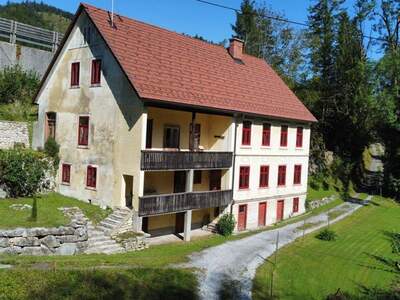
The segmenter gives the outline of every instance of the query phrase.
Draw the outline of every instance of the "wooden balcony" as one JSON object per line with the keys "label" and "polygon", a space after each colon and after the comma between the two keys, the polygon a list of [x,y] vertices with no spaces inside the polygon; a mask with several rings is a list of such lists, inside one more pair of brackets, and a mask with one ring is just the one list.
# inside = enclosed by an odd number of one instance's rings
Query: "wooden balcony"
{"label": "wooden balcony", "polygon": [[230,168],[232,165],[232,152],[219,152],[197,151],[163,151],[143,150],[141,156],[141,170],[168,170],[191,169],[217,169]]}
{"label": "wooden balcony", "polygon": [[146,216],[166,213],[170,213],[194,209],[198,209],[214,207],[226,206],[232,202],[232,190],[223,190],[221,191],[193,192],[157,195],[153,195],[140,197],[139,208],[139,216]]}

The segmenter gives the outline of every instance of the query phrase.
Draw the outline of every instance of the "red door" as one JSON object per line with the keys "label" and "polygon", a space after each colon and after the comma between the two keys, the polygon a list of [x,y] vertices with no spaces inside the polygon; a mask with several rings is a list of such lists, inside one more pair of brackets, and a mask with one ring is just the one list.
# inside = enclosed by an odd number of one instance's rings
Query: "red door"
{"label": "red door", "polygon": [[266,224],[266,214],[267,204],[266,202],[262,202],[260,203],[259,203],[258,220],[258,226],[265,226]]}
{"label": "red door", "polygon": [[239,231],[244,230],[246,229],[247,215],[247,205],[239,205],[238,220],[238,229]]}
{"label": "red door", "polygon": [[277,205],[277,221],[281,221],[283,219],[284,211],[284,200],[278,200]]}

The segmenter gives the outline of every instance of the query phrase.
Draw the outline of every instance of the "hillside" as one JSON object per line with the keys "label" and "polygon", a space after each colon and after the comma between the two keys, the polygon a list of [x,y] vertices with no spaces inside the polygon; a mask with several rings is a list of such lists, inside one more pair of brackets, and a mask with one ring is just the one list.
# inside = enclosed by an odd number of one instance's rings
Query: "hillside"
{"label": "hillside", "polygon": [[5,5],[0,5],[0,16],[5,18],[14,20],[34,26],[56,31],[61,32],[65,32],[71,20],[72,20],[73,14],[70,13],[50,5],[30,1],[26,1],[21,3],[15,3],[9,2]]}

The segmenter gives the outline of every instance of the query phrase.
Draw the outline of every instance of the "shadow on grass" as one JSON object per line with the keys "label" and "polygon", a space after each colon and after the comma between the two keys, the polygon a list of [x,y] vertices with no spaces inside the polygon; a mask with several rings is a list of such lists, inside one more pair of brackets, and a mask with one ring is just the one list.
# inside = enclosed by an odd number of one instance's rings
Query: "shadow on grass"
{"label": "shadow on grass", "polygon": [[120,270],[96,270],[74,271],[49,271],[27,270],[16,270],[5,272],[0,272],[0,288],[7,299],[44,299],[48,300],[69,299],[73,300],[84,299],[110,299],[114,300],[127,299],[197,299],[197,284],[195,276],[189,270],[155,269],[142,269]]}

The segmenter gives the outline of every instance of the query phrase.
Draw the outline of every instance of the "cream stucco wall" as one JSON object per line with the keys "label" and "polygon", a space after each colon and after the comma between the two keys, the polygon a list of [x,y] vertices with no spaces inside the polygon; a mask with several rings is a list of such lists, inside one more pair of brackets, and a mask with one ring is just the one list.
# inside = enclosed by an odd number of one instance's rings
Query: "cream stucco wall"
{"label": "cream stucco wall", "polygon": [[[57,112],[56,140],[60,145],[60,155],[61,163],[71,163],[71,185],[59,185],[59,192],[86,201],[90,200],[94,203],[103,206],[124,206],[123,174],[133,176],[134,207],[138,208],[138,197],[140,190],[140,151],[142,143],[143,128],[145,120],[144,108],[113,56],[97,33],[94,42],[89,46],[84,44],[82,34],[83,28],[91,23],[83,13],[79,18],[46,81],[38,97],[39,110],[38,127],[43,147],[45,139],[45,118],[46,112]],[[78,119],[80,115],[90,116],[89,143],[88,148],[78,147]],[[95,58],[102,58],[102,65],[101,86],[94,87],[90,86],[91,62]],[[70,88],[70,69],[71,63],[80,61],[80,88]],[[86,169],[89,164],[97,167],[97,186],[95,190],[86,188]]]}

